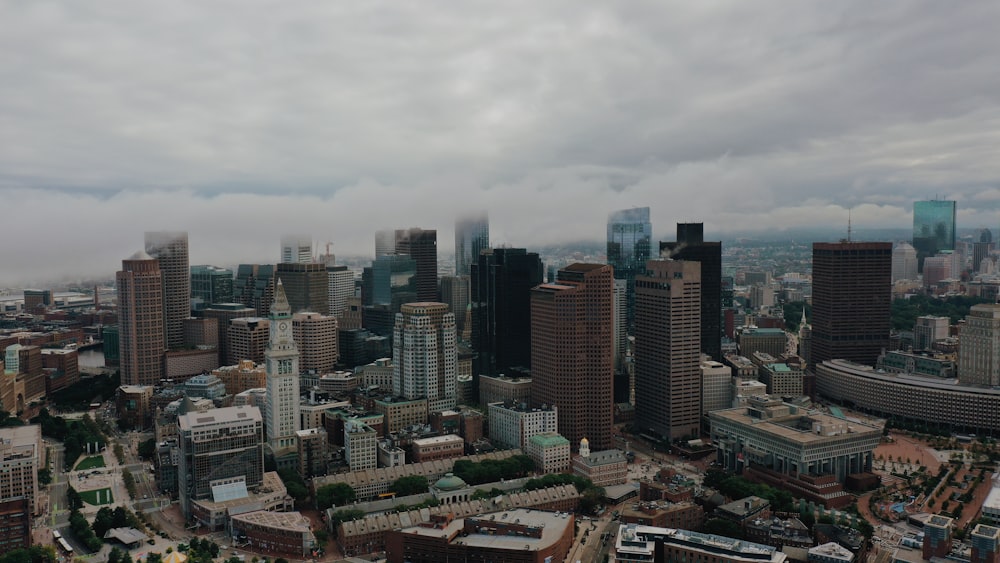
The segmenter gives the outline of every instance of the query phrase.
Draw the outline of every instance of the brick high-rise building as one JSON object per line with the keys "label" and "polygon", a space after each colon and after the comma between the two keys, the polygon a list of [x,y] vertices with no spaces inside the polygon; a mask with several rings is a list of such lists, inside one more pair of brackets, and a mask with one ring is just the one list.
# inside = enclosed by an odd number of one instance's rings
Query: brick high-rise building
{"label": "brick high-rise building", "polygon": [[697,437],[700,427],[702,382],[700,365],[701,321],[701,275],[699,262],[667,260],[649,260],[646,265],[646,272],[636,276],[636,319],[634,356],[635,374],[636,428],[660,436],[671,441],[684,438]]}
{"label": "brick high-rise building", "polygon": [[120,350],[121,381],[122,385],[158,385],[163,374],[163,356],[166,346],[164,314],[163,282],[159,262],[146,253],[141,251],[122,262],[122,270],[116,273]]}
{"label": "brick high-rise building", "polygon": [[202,311],[203,318],[215,320],[217,328],[217,343],[219,354],[219,359],[224,362],[228,361],[230,351],[229,326],[233,319],[259,317],[255,308],[247,307],[240,303],[228,303],[224,304],[213,304]]}
{"label": "brick high-rise building", "polygon": [[220,359],[227,365],[235,365],[245,360],[249,360],[255,363],[262,363],[264,359],[264,353],[270,334],[270,325],[267,319],[256,317],[243,317],[230,320],[227,332],[227,353],[225,357]]}
{"label": "brick high-rise building", "polygon": [[427,399],[429,413],[454,408],[456,404],[457,364],[457,339],[454,314],[449,312],[447,304],[434,302],[405,303],[395,319],[393,345],[393,387],[396,393],[407,399]]}
{"label": "brick high-rise building", "polygon": [[416,262],[416,285],[417,301],[433,302],[438,300],[437,261],[437,230],[426,230],[419,228],[395,230],[395,253],[408,255]]}
{"label": "brick high-rise building", "polygon": [[158,261],[162,277],[163,293],[163,319],[167,349],[178,349],[184,347],[183,321],[190,316],[191,302],[191,282],[188,252],[188,236],[186,232],[145,232],[145,252]]}
{"label": "brick high-rise building", "polygon": [[[844,359],[874,367],[880,353],[889,347],[891,291],[892,244],[888,242],[860,242],[842,241],[835,243],[813,243],[813,277],[810,366],[813,370],[819,363],[834,359]],[[806,393],[811,394],[812,389],[805,389]]]}
{"label": "brick high-rise building", "polygon": [[714,361],[722,361],[721,343],[722,329],[722,277],[721,242],[705,242],[702,223],[677,223],[677,242],[660,242],[660,257],[678,260],[701,262],[701,352],[708,354]]}
{"label": "brick high-rise building", "polygon": [[311,312],[300,312],[292,316],[293,335],[299,351],[299,367],[301,372],[308,372],[313,371],[319,374],[327,373],[333,370],[338,358],[338,342],[337,319],[333,317]]}
{"label": "brick high-rise building", "polygon": [[559,408],[559,432],[575,446],[585,437],[598,450],[612,448],[614,349],[613,304],[615,279],[610,265],[574,263],[558,271],[557,281],[536,286],[531,292],[531,336],[532,402],[534,406],[553,405]]}

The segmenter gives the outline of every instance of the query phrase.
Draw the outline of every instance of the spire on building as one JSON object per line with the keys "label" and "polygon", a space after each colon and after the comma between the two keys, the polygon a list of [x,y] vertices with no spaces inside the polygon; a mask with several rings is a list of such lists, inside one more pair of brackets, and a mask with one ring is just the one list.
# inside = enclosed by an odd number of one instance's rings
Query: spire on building
{"label": "spire on building", "polygon": [[579,447],[579,455],[584,458],[588,458],[590,453],[589,440],[585,437],[581,439]]}
{"label": "spire on building", "polygon": [[276,318],[279,316],[287,316],[291,314],[291,309],[285,293],[281,279],[279,278],[276,283],[274,299],[271,308],[271,317]]}

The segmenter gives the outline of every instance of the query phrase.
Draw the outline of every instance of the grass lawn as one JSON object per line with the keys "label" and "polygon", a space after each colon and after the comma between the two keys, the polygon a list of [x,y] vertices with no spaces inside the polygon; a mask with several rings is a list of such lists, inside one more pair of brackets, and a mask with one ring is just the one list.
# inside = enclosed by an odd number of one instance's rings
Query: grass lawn
{"label": "grass lawn", "polygon": [[97,506],[101,505],[110,504],[113,502],[113,496],[110,488],[104,488],[90,491],[82,491],[79,493],[83,501],[88,504]]}
{"label": "grass lawn", "polygon": [[84,470],[97,468],[101,467],[105,467],[104,457],[99,455],[97,456],[93,456],[87,457],[80,461],[75,468],[75,470]]}

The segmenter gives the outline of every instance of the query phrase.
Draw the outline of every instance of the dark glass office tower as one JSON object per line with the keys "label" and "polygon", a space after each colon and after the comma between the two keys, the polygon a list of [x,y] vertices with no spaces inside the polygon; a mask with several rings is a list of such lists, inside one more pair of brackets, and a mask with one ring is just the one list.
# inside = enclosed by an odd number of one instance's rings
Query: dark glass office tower
{"label": "dark glass office tower", "polygon": [[709,355],[714,360],[722,362],[721,346],[722,326],[722,275],[721,242],[704,242],[703,223],[677,223],[677,242],[659,242],[660,257],[689,261],[701,262],[701,352]]}
{"label": "dark glass office tower", "polygon": [[418,228],[395,230],[395,253],[400,254],[408,254],[416,263],[416,284],[417,300],[425,302],[438,302],[438,296],[437,234],[436,230],[426,230]]}
{"label": "dark glass office tower", "polygon": [[646,261],[651,258],[651,236],[650,207],[642,207],[616,211],[609,214],[607,226],[607,260],[614,270],[614,278],[626,280],[626,322],[630,333],[634,327],[635,309],[634,285],[636,273],[643,273]]}
{"label": "dark glass office tower", "polygon": [[937,253],[942,250],[954,250],[956,237],[956,202],[944,200],[914,201],[913,222],[913,234],[912,245],[917,251],[918,271],[922,272],[924,259]]}
{"label": "dark glass office tower", "polygon": [[880,353],[888,348],[890,331],[891,279],[892,243],[887,242],[841,242],[835,243],[813,243],[813,274],[810,369],[825,360],[844,359],[874,367]]}
{"label": "dark glass office tower", "polygon": [[543,282],[543,266],[538,254],[519,248],[498,248],[488,249],[479,255],[478,262],[471,266],[472,343],[478,355],[474,369],[474,379],[478,383],[478,375],[495,376],[502,373],[510,375],[516,367],[519,371],[531,368],[531,289]]}
{"label": "dark glass office tower", "polygon": [[[455,276],[469,275],[471,266],[477,262],[481,251],[489,248],[489,222],[487,212],[481,214],[464,216],[457,220],[455,226]],[[456,312],[457,317],[460,312]]]}

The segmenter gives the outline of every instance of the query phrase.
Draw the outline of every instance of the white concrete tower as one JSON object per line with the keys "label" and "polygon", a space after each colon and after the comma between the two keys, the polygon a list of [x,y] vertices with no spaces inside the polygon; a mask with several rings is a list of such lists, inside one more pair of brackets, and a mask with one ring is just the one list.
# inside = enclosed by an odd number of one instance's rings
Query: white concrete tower
{"label": "white concrete tower", "polygon": [[296,449],[296,433],[300,428],[299,387],[299,352],[293,337],[292,319],[291,310],[280,278],[276,284],[274,300],[270,310],[270,337],[265,351],[266,377],[267,384],[266,427],[268,443],[276,459]]}

